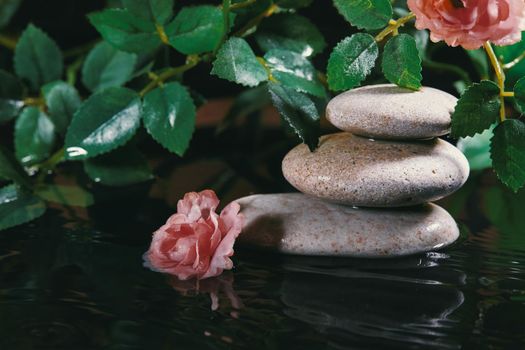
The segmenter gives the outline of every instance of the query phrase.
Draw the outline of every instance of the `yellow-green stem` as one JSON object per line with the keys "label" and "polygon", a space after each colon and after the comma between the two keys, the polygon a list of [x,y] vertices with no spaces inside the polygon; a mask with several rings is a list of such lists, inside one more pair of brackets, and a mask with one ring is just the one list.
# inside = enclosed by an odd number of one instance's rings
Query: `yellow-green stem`
{"label": "yellow-green stem", "polygon": [[508,70],[514,67],[515,66],[524,59],[525,59],[525,51],[524,51],[517,57],[511,61],[507,63],[502,65],[502,67],[504,70]]}
{"label": "yellow-green stem", "polygon": [[393,34],[394,36],[398,34],[398,32],[399,28],[403,26],[408,22],[414,18],[415,18],[415,14],[411,12],[409,14],[396,20],[391,19],[388,26],[379,33],[375,38],[376,42],[380,42],[385,39],[388,35]]}
{"label": "yellow-green stem", "polygon": [[249,0],[239,3],[231,4],[230,9],[234,10],[244,8],[249,6],[255,3],[258,0]]}
{"label": "yellow-green stem", "polygon": [[57,165],[64,160],[65,150],[64,148],[60,148],[59,150],[55,152],[52,156],[45,161],[39,165],[40,172],[37,178],[37,184],[41,184],[45,178],[45,177],[49,171],[53,170],[56,166]]}
{"label": "yellow-green stem", "polygon": [[487,54],[495,72],[498,84],[500,91],[500,121],[504,121],[506,118],[505,103],[504,99],[506,94],[505,89],[505,74],[499,61],[490,43],[486,41],[483,46]]}
{"label": "yellow-green stem", "polygon": [[0,35],[0,46],[3,46],[9,49],[10,50],[14,50],[16,46],[17,42],[17,40],[5,35],[1,34]]}
{"label": "yellow-green stem", "polygon": [[235,32],[232,36],[242,37],[243,36],[247,33],[253,28],[258,26],[263,19],[272,15],[278,8],[277,4],[272,4],[263,12],[262,13],[251,20],[242,28],[239,31]]}
{"label": "yellow-green stem", "polygon": [[191,55],[187,57],[187,64],[177,67],[169,68],[160,74],[155,76],[151,75],[150,76],[151,79],[153,77],[152,81],[143,88],[139,93],[142,97],[143,96],[153,89],[167,80],[192,68],[196,66],[200,62],[200,58],[197,56]]}

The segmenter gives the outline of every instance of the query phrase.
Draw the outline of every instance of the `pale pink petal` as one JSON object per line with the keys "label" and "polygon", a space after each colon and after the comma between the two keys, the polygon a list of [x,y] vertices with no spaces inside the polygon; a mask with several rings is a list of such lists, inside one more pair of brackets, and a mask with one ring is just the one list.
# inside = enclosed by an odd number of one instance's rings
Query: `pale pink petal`
{"label": "pale pink petal", "polygon": [[482,46],[485,42],[489,41],[498,45],[511,45],[521,40],[521,31],[525,30],[525,4],[523,0],[462,0],[463,6],[455,6],[451,0],[407,0],[408,8],[416,15],[416,29],[430,29],[430,39],[435,42],[443,40],[450,46],[461,46],[467,49],[476,49]]}

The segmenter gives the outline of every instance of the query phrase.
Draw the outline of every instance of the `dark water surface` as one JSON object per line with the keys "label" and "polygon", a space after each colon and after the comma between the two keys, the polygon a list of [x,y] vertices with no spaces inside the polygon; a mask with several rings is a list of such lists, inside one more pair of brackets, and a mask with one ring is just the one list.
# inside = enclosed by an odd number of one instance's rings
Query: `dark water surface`
{"label": "dark water surface", "polygon": [[525,349],[525,194],[511,195],[490,176],[474,176],[463,189],[442,203],[457,219],[462,231],[460,241],[449,249],[400,259],[368,260],[317,258],[272,255],[237,246],[235,260],[236,268],[216,279],[182,283],[143,268],[142,255],[148,246],[150,233],[164,221],[171,211],[164,200],[155,199],[155,190],[125,189],[107,194],[88,210],[56,206],[36,222],[0,234],[0,349],[336,349]]}

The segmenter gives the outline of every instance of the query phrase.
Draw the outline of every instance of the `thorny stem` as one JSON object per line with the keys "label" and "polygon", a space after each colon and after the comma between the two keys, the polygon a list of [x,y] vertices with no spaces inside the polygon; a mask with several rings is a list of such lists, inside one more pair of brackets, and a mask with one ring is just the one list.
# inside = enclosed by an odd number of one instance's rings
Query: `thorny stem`
{"label": "thorny stem", "polygon": [[232,36],[242,37],[243,36],[248,33],[251,29],[259,25],[262,20],[267,17],[271,16],[278,8],[277,4],[272,4],[263,12],[251,20],[242,28],[239,31],[235,32]]}
{"label": "thorny stem", "polygon": [[415,14],[411,12],[409,14],[396,20],[391,19],[388,26],[379,33],[375,38],[375,42],[380,42],[386,38],[389,34],[398,35],[398,32],[399,28],[403,26],[408,22],[414,18],[415,18]]}
{"label": "thorny stem", "polygon": [[226,40],[230,29],[230,18],[231,0],[223,0],[222,5],[222,9],[224,25],[223,34],[220,41],[213,51],[213,55],[215,55],[219,49]]}
{"label": "thorny stem", "polygon": [[169,68],[160,74],[158,75],[149,75],[152,81],[148,84],[139,92],[140,96],[143,96],[168,79],[177,75],[185,72],[196,66],[200,61],[200,57],[195,55],[189,55],[187,58],[187,63],[181,66]]}
{"label": "thorny stem", "polygon": [[483,44],[483,46],[490,60],[496,75],[497,80],[500,91],[500,121],[502,122],[506,119],[505,104],[504,98],[510,94],[505,91],[505,74],[501,65],[490,43],[488,41]]}
{"label": "thorny stem", "polygon": [[511,61],[507,63],[502,65],[502,67],[504,70],[508,70],[512,68],[524,59],[525,59],[525,51],[524,51],[517,57]]}
{"label": "thorny stem", "polygon": [[258,0],[249,0],[239,3],[232,4],[230,5],[230,9],[233,10],[244,8],[249,6],[257,1]]}
{"label": "thorny stem", "polygon": [[47,160],[40,164],[39,169],[40,167],[40,172],[37,178],[37,184],[38,184],[42,183],[46,176],[48,172],[49,171],[53,170],[56,166],[58,164],[64,159],[65,151],[64,146],[57,151],[49,158]]}
{"label": "thorny stem", "polygon": [[9,49],[10,50],[14,50],[16,46],[17,42],[17,40],[5,35],[1,34],[0,35],[0,46],[3,46]]}
{"label": "thorny stem", "polygon": [[268,80],[272,82],[278,82],[272,74],[270,69],[267,64],[266,60],[262,57],[257,57],[257,59],[261,65],[265,68],[266,71],[268,76]]}

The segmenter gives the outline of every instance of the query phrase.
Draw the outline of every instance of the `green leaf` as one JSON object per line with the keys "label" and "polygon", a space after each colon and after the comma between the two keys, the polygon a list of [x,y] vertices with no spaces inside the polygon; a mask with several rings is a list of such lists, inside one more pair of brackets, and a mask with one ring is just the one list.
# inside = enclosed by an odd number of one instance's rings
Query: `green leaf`
{"label": "green leaf", "polygon": [[66,135],[65,144],[67,159],[85,159],[105,153],[123,145],[131,139],[140,124],[140,96],[135,92],[129,89],[116,87],[107,89],[93,95],[84,102],[74,116]]}
{"label": "green leaf", "polygon": [[468,160],[471,170],[483,170],[492,166],[492,161],[490,157],[490,141],[493,136],[493,131],[494,127],[492,127],[479,134],[477,134],[471,137],[460,138],[457,143],[457,148],[462,151]]}
{"label": "green leaf", "polygon": [[142,107],[142,116],[146,129],[154,139],[170,151],[182,156],[188,147],[195,127],[196,108],[190,95],[186,88],[176,82],[173,82],[157,88],[145,95]]}
{"label": "green leaf", "polygon": [[326,92],[324,87],[317,77],[317,72],[311,63],[306,58],[299,54],[294,52],[279,49],[275,49],[270,51],[264,56],[266,63],[275,79],[280,83],[288,87],[293,88],[298,91],[308,93],[320,97],[326,97]]}
{"label": "green leaf", "polygon": [[270,95],[273,103],[286,123],[292,128],[297,135],[312,151],[317,147],[320,127],[320,117],[317,109],[313,101],[305,95],[287,87],[274,83],[269,83],[268,86]]}
{"label": "green leaf", "polygon": [[21,4],[22,0],[4,0],[0,1],[0,28],[2,28],[6,26],[9,22],[12,17],[16,12]]}
{"label": "green leaf", "polygon": [[494,169],[501,181],[515,192],[525,184],[525,124],[519,120],[513,119],[508,119],[498,125],[494,130],[494,135],[491,141],[491,157]]}
{"label": "green leaf", "polygon": [[418,90],[421,86],[422,75],[421,74],[421,62],[415,40],[413,37],[407,34],[401,34],[391,38],[387,43],[384,48],[382,64],[382,69],[385,76],[390,82],[402,87],[414,90]]}
{"label": "green leaf", "polygon": [[137,55],[117,50],[106,42],[101,42],[91,50],[86,59],[82,68],[82,82],[91,92],[99,91],[109,87],[117,87],[123,85],[132,78],[135,65],[137,61]]}
{"label": "green leaf", "polygon": [[493,81],[482,81],[481,83],[470,86],[460,98],[452,115],[451,136],[455,138],[470,136],[488,129],[491,125],[497,121],[499,109],[500,109],[499,88]]}
{"label": "green leaf", "polygon": [[310,6],[313,0],[276,0],[274,1],[279,7],[284,8],[300,8]]}
{"label": "green leaf", "polygon": [[22,95],[23,90],[22,86],[20,82],[16,77],[9,73],[5,71],[0,69],[0,123],[5,122],[13,118],[18,115],[20,111],[23,106]]}
{"label": "green leaf", "polygon": [[43,31],[31,24],[30,24],[22,34],[15,49],[14,60],[14,66],[16,74],[21,78],[27,79],[30,82],[33,89],[37,90],[46,83],[61,79],[63,69],[63,58],[59,48],[54,41],[50,38]]}
{"label": "green leaf", "polygon": [[25,171],[12,154],[12,153],[0,145],[0,179],[5,179],[14,181],[24,187],[29,188],[31,187],[31,183],[29,177]]}
{"label": "green leaf", "polygon": [[0,188],[0,230],[4,230],[9,228],[29,222],[43,215],[46,209],[45,203],[40,200],[39,198],[19,190],[13,185]]}
{"label": "green leaf", "polygon": [[515,100],[521,112],[524,113],[525,111],[525,77],[524,77],[517,81],[517,82],[514,87]]}
{"label": "green leaf", "polygon": [[59,134],[64,135],[70,123],[74,113],[77,111],[81,104],[81,99],[76,89],[72,86],[62,81],[55,82],[47,84],[42,88],[48,110],[49,116]]}
{"label": "green leaf", "polygon": [[327,44],[322,35],[315,25],[308,18],[295,14],[284,13],[275,15],[263,21],[255,34],[255,39],[260,48],[264,51],[269,51],[273,49],[284,49],[297,52],[306,57],[322,52]]}
{"label": "green leaf", "polygon": [[18,160],[25,165],[32,165],[40,162],[44,160],[51,154],[55,141],[55,127],[47,115],[36,107],[26,107],[16,121],[14,137],[15,141],[15,153]]}
{"label": "green leaf", "polygon": [[222,38],[224,33],[223,11],[218,7],[206,5],[201,6],[185,7],[180,11],[172,22],[165,27],[166,34],[171,45],[180,52],[187,55],[192,54],[197,54],[215,50]]}
{"label": "green leaf", "polygon": [[255,86],[268,79],[268,74],[265,68],[257,59],[251,48],[245,40],[240,38],[232,37],[222,45],[217,54],[216,59],[213,63],[213,68],[211,73],[221,78],[246,86]]}
{"label": "green leaf", "polygon": [[109,186],[124,186],[151,180],[153,176],[144,156],[139,151],[132,147],[126,146],[114,152],[98,157],[86,160],[84,163],[84,169],[88,175],[93,181]]}
{"label": "green leaf", "polygon": [[109,9],[104,11],[90,14],[88,17],[93,26],[95,27],[106,41],[117,48],[124,51],[137,53],[150,51],[156,49],[161,43],[160,37],[157,33],[155,25],[138,17],[126,10],[118,9]]}
{"label": "green leaf", "polygon": [[36,189],[35,194],[39,197],[49,202],[53,202],[70,206],[87,207],[93,204],[94,200],[93,195],[80,187],[76,186],[52,185],[46,185]]}
{"label": "green leaf", "polygon": [[377,44],[371,35],[364,33],[358,33],[346,38],[337,44],[330,56],[327,69],[327,76],[330,89],[337,91],[347,90],[357,86],[368,76],[374,66],[379,52]]}
{"label": "green leaf", "polygon": [[392,17],[393,12],[391,4],[389,0],[333,0],[335,6],[344,18],[353,25],[361,29],[370,30],[384,28]]}
{"label": "green leaf", "polygon": [[123,0],[123,5],[127,8],[129,12],[146,20],[163,25],[167,23],[171,19],[173,15],[174,0]]}

